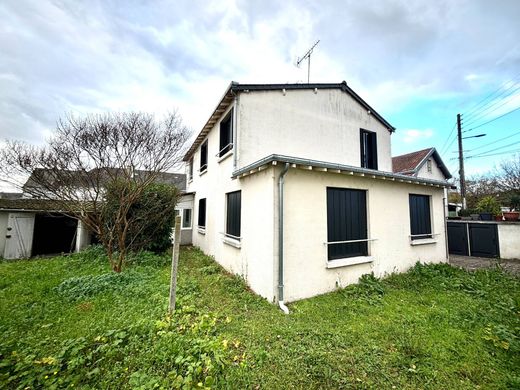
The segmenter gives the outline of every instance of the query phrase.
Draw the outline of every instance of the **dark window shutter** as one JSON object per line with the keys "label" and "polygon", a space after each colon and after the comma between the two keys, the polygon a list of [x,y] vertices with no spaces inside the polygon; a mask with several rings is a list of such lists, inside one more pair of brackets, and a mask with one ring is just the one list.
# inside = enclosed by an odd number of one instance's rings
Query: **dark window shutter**
{"label": "dark window shutter", "polygon": [[[327,220],[328,242],[356,240],[361,239],[367,239],[367,221],[366,198],[366,191],[362,190],[335,188],[327,188]],[[328,256],[329,260],[358,256],[368,256],[368,245],[366,241],[353,243],[333,244],[328,244]]]}
{"label": "dark window shutter", "polygon": [[377,150],[377,133],[361,129],[360,132],[360,149],[361,163],[361,167],[365,168],[374,169],[378,169]]}
{"label": "dark window shutter", "polygon": [[220,126],[220,132],[219,153],[219,157],[222,156],[230,150],[232,149],[233,145],[232,146],[233,132],[233,120],[232,122],[233,114],[233,110],[231,110],[229,114],[221,121]]}
{"label": "dark window shutter", "polygon": [[208,154],[208,142],[207,140],[201,145],[200,166],[200,171],[202,171],[206,169],[207,168]]}
{"label": "dark window shutter", "polygon": [[409,194],[410,222],[412,239],[432,238],[430,208],[430,200],[429,196],[425,195]]}
{"label": "dark window shutter", "polygon": [[373,132],[369,134],[369,139],[370,157],[369,168],[372,169],[378,169],[377,150],[377,133]]}
{"label": "dark window shutter", "polygon": [[361,167],[367,168],[366,151],[366,133],[364,130],[360,130],[360,149],[361,163]]}
{"label": "dark window shutter", "polygon": [[226,228],[226,234],[231,235],[236,237],[240,237],[241,231],[241,191],[235,191],[227,194],[227,205]]}
{"label": "dark window shutter", "polygon": [[198,221],[198,226],[201,227],[205,227],[206,225],[206,200],[205,198],[203,199],[199,199]]}

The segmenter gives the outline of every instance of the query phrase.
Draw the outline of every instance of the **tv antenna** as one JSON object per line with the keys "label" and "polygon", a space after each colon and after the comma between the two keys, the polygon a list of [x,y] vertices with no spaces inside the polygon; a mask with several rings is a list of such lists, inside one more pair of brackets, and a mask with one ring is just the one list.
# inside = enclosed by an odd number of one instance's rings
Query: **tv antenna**
{"label": "tv antenna", "polygon": [[307,83],[311,82],[310,81],[310,69],[311,53],[312,55],[314,49],[320,41],[321,40],[317,40],[311,48],[306,52],[302,58],[300,58],[298,57],[296,64],[296,65],[299,69],[301,64],[306,58],[308,61],[308,79]]}

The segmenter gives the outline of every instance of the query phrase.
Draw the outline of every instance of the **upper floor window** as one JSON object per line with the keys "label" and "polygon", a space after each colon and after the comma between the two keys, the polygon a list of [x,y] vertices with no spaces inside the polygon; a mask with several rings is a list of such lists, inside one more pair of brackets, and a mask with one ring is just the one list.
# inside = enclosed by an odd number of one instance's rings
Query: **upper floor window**
{"label": "upper floor window", "polygon": [[200,167],[199,172],[203,172],[207,170],[208,158],[208,140],[207,140],[201,145],[200,154]]}
{"label": "upper floor window", "polygon": [[206,200],[204,197],[203,199],[199,199],[198,219],[198,227],[203,228],[207,227],[206,226]]}
{"label": "upper floor window", "polygon": [[226,207],[226,235],[231,236],[234,238],[240,239],[241,229],[241,191],[237,191],[226,194],[226,198],[227,202]]}
{"label": "upper floor window", "polygon": [[228,114],[220,123],[220,140],[218,158],[224,155],[233,148],[233,120],[232,122],[233,114],[233,109]]}
{"label": "upper floor window", "polygon": [[409,194],[410,221],[411,231],[411,239],[414,240],[419,239],[432,238],[432,233],[430,209],[430,197],[426,195]]}
{"label": "upper floor window", "polygon": [[188,163],[188,181],[192,180],[193,178],[193,159],[192,157]]}
{"label": "upper floor window", "polygon": [[362,129],[360,131],[360,141],[361,163],[361,167],[365,168],[374,169],[378,169],[377,156],[377,133]]}
{"label": "upper floor window", "polygon": [[429,159],[427,161],[427,170],[428,172],[432,172],[432,161],[433,160]]}
{"label": "upper floor window", "polygon": [[337,188],[327,188],[327,216],[328,260],[343,258],[362,256],[368,256],[368,233],[367,224],[366,191],[364,190]]}

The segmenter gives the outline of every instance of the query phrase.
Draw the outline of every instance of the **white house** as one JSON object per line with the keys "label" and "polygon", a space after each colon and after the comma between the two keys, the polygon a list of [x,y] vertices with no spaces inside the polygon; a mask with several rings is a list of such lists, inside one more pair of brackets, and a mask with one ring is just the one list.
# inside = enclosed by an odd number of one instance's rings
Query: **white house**
{"label": "white house", "polygon": [[443,162],[439,154],[434,147],[425,149],[393,157],[392,162],[393,172],[412,176],[440,180],[447,180],[451,178],[451,174]]}
{"label": "white house", "polygon": [[361,275],[372,272],[377,276],[404,271],[417,262],[446,262],[446,250],[443,196],[447,182],[438,178],[429,179],[392,173],[391,136],[395,129],[344,82],[337,84],[240,84],[233,82],[229,86],[205,125],[184,157],[188,165],[188,192],[194,192],[194,215],[193,244],[212,256],[229,271],[241,275],[255,292],[271,301],[278,301],[282,309],[287,310],[284,303],[324,293],[357,281]]}

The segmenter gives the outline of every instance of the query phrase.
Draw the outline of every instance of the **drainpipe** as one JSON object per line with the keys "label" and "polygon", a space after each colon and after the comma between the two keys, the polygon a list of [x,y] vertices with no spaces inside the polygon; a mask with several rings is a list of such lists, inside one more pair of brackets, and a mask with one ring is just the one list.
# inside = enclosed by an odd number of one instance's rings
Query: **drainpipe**
{"label": "drainpipe", "polygon": [[234,147],[233,156],[233,171],[237,170],[238,148],[237,140],[238,136],[238,125],[237,120],[238,116],[237,112],[238,102],[238,94],[237,94],[233,91],[231,91],[234,96],[233,103],[233,149]]}
{"label": "drainpipe", "polygon": [[284,180],[287,173],[289,169],[289,165],[287,162],[282,172],[279,177],[279,208],[278,212],[279,222],[278,240],[279,244],[278,252],[279,256],[278,269],[278,303],[280,308],[285,314],[289,314],[289,309],[284,303],[284,246],[283,237],[284,227],[283,222],[284,200],[283,191],[284,193]]}
{"label": "drainpipe", "polygon": [[448,243],[448,235],[447,220],[448,198],[448,194],[446,186],[444,189],[443,204],[444,229],[444,236],[445,246],[446,258],[448,265],[450,262]]}

